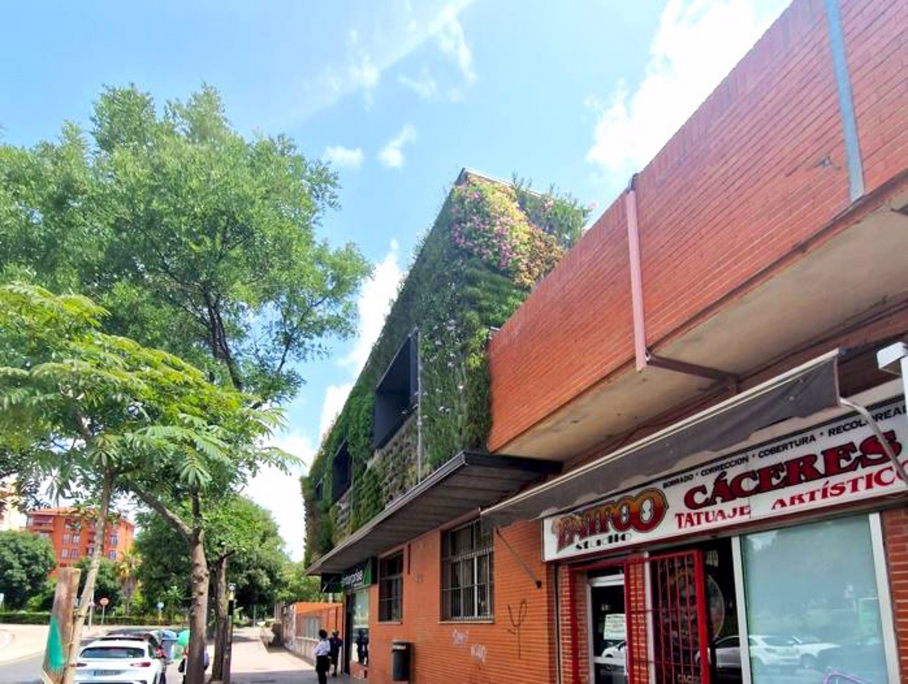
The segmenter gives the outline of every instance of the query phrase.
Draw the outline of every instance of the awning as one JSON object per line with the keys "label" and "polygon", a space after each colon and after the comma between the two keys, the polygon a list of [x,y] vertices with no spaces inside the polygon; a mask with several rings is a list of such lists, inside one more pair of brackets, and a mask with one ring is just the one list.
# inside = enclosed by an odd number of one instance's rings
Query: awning
{"label": "awning", "polygon": [[525,486],[560,470],[561,464],[543,460],[508,456],[463,452],[440,467],[415,487],[389,505],[367,524],[350,535],[307,569],[307,574],[339,573],[364,560],[387,551],[469,513],[491,505],[518,491]]}
{"label": "awning", "polygon": [[748,439],[754,432],[783,420],[809,416],[819,411],[840,406],[837,366],[840,350],[835,350],[776,377],[656,433],[484,510],[481,516],[494,524],[506,525],[516,521],[544,517],[588,503],[619,489],[631,478],[653,479],[671,470],[683,458],[692,454],[718,452]]}

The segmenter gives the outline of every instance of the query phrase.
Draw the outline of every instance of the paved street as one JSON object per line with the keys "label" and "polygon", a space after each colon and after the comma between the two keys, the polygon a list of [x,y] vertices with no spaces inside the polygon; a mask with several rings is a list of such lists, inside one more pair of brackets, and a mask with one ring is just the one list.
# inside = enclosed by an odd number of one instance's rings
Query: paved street
{"label": "paved street", "polygon": [[[261,641],[259,628],[237,629],[234,635],[233,664],[232,669],[234,684],[281,684],[285,683],[305,684],[318,682],[313,668],[302,660],[280,647],[266,648]],[[0,628],[0,632],[5,632],[5,637],[0,642],[0,684],[37,684],[40,680],[40,668],[43,656],[44,641],[33,633],[39,630],[31,626],[23,631],[10,626]],[[182,676],[177,670],[178,664],[174,663],[168,669],[168,683],[178,684],[182,681]],[[347,681],[346,676],[331,680],[338,682]],[[13,644],[17,644],[18,651],[13,654]],[[16,657],[3,657],[12,654]]]}

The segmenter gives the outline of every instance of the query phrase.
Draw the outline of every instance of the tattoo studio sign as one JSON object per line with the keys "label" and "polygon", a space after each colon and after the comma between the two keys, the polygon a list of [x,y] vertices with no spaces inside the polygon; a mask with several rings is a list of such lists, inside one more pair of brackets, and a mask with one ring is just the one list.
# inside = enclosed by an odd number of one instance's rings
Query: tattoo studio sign
{"label": "tattoo studio sign", "polygon": [[[878,438],[862,418],[852,415],[728,455],[633,490],[617,494],[567,514],[550,517],[544,520],[544,557],[547,562],[597,551],[619,550],[630,545],[689,534],[887,495],[905,489]],[[894,400],[871,411],[897,456],[902,454],[908,441],[908,427],[903,400]]]}

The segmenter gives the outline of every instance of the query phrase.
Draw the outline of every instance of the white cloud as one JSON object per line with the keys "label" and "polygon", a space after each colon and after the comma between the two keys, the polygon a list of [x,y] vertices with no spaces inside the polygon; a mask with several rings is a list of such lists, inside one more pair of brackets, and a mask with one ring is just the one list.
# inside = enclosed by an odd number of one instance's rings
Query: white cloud
{"label": "white cloud", "polygon": [[420,78],[412,78],[405,75],[399,75],[397,81],[403,85],[416,93],[422,100],[434,100],[438,93],[438,87],[434,78],[425,70]]}
{"label": "white cloud", "polygon": [[259,472],[246,486],[244,494],[270,511],[276,521],[290,557],[296,562],[303,559],[305,537],[304,512],[299,479],[311,463],[316,451],[314,443],[307,435],[291,431],[271,439],[270,443],[301,459],[304,463],[304,467],[293,467],[290,473],[281,472],[278,468],[270,467]]}
{"label": "white cloud", "polygon": [[650,56],[641,84],[631,93],[623,81],[618,83],[606,103],[595,97],[588,97],[585,104],[598,116],[593,135],[594,143],[585,158],[622,182],[648,162],[721,81],[788,4],[788,0],[669,0],[661,16],[659,26],[650,47]]}
{"label": "white cloud", "polygon": [[364,154],[362,148],[348,148],[339,145],[337,146],[331,146],[327,147],[322,157],[327,161],[338,167],[347,167],[357,169],[361,166],[364,158]]}
{"label": "white cloud", "polygon": [[473,70],[473,61],[472,52],[466,41],[462,25],[459,20],[455,8],[449,6],[443,14],[437,37],[437,42],[440,49],[451,61],[457,65],[467,82],[475,81],[476,76]]}
{"label": "white cloud", "polygon": [[411,5],[409,0],[389,0],[382,3],[372,3],[365,5],[355,26],[350,27],[341,41],[346,43],[346,52],[342,58],[326,65],[316,72],[303,75],[295,88],[291,90],[293,101],[283,118],[292,122],[302,120],[332,105],[345,96],[362,91],[367,108],[385,71],[441,33],[445,31],[444,45],[458,64],[465,64],[472,74],[472,56],[463,38],[463,31],[458,19],[460,14],[474,0],[427,0]]}
{"label": "white cloud", "polygon": [[391,168],[400,169],[404,164],[403,146],[407,144],[412,144],[416,139],[416,130],[414,126],[406,124],[398,135],[391,139],[379,153],[379,159],[384,166]]}
{"label": "white cloud", "polygon": [[348,382],[327,386],[321,412],[319,429],[320,439],[325,435],[342,409],[353,386],[353,381],[365,365],[372,348],[380,333],[404,275],[399,263],[399,246],[396,240],[391,239],[389,250],[382,261],[375,267],[372,277],[362,288],[357,301],[359,319],[357,339],[351,352],[340,359],[340,365],[349,369],[352,379]]}
{"label": "white cloud", "polygon": [[325,397],[320,415],[319,434],[321,440],[333,424],[337,416],[343,408],[345,402],[353,386],[352,382],[336,385],[330,385],[326,388]]}
{"label": "white cloud", "polygon": [[372,347],[380,334],[385,321],[404,275],[400,263],[398,241],[391,239],[389,250],[382,261],[376,265],[371,279],[362,287],[357,303],[359,318],[359,326],[356,343],[352,351],[341,360],[342,364],[350,367],[355,375],[364,367]]}

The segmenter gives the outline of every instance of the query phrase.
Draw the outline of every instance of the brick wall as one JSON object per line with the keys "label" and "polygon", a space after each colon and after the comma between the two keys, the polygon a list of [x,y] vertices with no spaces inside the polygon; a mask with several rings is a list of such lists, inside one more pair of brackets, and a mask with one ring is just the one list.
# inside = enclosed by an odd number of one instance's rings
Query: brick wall
{"label": "brick wall", "polygon": [[[501,682],[548,684],[556,680],[556,662],[553,625],[554,589],[550,577],[551,570],[541,562],[541,534],[538,522],[523,522],[504,529],[502,533],[514,551],[543,583],[539,590],[497,536],[494,547],[495,586],[494,591],[494,619],[486,622],[445,622],[441,620],[441,534],[438,530],[413,541],[404,548],[403,619],[401,623],[381,623],[377,622],[378,586],[374,585],[370,591],[370,658],[368,680],[377,684],[391,682],[391,644],[394,639],[413,643],[413,682],[418,683],[497,684]],[[519,622],[522,602],[526,606],[519,632],[514,623]]]}
{"label": "brick wall", "polygon": [[908,681],[908,507],[903,507],[882,512],[882,521],[886,556],[888,568],[893,611],[893,619],[897,640],[901,675],[902,681]]}
{"label": "brick wall", "polygon": [[[823,0],[796,0],[640,174],[636,183],[648,345],[656,347],[687,327],[724,296],[771,273],[767,270],[804,240],[819,233],[849,206],[848,172]],[[493,424],[488,448],[497,450],[594,384],[633,367],[633,334],[624,196],[614,203],[494,337],[490,347]],[[908,80],[904,77],[908,13],[905,0],[839,0],[868,194],[908,168]]]}

